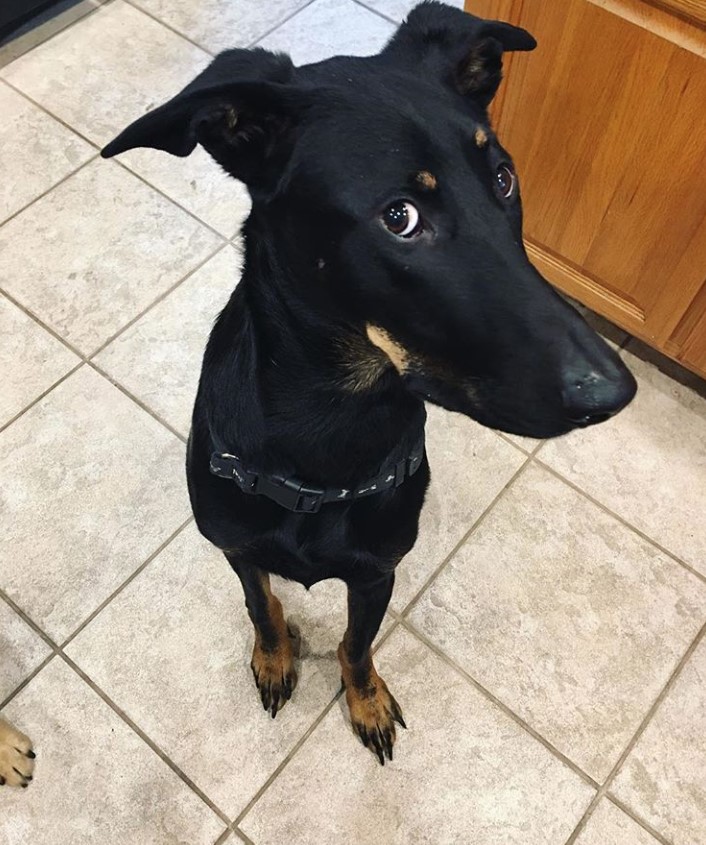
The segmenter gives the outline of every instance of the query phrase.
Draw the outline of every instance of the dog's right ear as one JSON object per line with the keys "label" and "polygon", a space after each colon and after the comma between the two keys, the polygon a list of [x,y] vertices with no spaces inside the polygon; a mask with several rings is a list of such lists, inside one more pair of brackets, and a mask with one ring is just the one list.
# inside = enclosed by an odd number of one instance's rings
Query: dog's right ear
{"label": "dog's right ear", "polygon": [[101,155],[107,158],[137,147],[147,147],[162,150],[176,156],[188,156],[199,142],[225,170],[235,177],[249,184],[257,181],[282,136],[291,125],[301,100],[293,83],[294,67],[289,57],[259,49],[237,50],[223,52],[191,83],[170,101],[136,120],[102,150]]}

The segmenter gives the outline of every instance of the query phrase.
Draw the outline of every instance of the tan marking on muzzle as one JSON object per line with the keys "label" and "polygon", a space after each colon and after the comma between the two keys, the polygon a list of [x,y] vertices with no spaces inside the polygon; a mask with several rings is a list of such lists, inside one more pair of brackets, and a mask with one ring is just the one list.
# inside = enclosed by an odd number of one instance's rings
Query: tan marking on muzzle
{"label": "tan marking on muzzle", "polygon": [[405,373],[408,368],[410,356],[408,352],[395,340],[391,336],[384,328],[370,324],[366,324],[366,334],[371,343],[380,349],[389,358],[393,365],[401,375]]}
{"label": "tan marking on muzzle", "polygon": [[488,143],[488,138],[487,134],[483,128],[479,127],[475,130],[474,139],[477,147],[482,148]]}
{"label": "tan marking on muzzle", "polygon": [[415,179],[425,190],[435,190],[437,186],[437,181],[435,176],[428,171],[421,171],[416,175]]}

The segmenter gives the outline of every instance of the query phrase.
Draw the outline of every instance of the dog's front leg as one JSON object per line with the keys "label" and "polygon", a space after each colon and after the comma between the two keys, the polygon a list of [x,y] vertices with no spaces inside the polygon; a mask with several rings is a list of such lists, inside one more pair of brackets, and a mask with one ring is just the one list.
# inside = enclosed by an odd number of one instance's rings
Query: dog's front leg
{"label": "dog's front leg", "polygon": [[35,757],[30,739],[0,717],[0,785],[5,785],[27,787],[32,778]]}
{"label": "dog's front leg", "polygon": [[370,648],[379,628],[390,599],[394,583],[394,573],[367,584],[348,585],[348,627],[338,649],[338,655],[352,724],[364,745],[376,753],[380,762],[384,765],[385,755],[392,761],[392,748],[396,739],[395,722],[406,728],[399,706],[378,674],[373,664]]}
{"label": "dog's front leg", "polygon": [[290,698],[297,682],[297,675],[294,665],[295,654],[294,639],[286,623],[281,602],[271,591],[269,574],[253,565],[242,563],[235,554],[226,553],[227,558],[240,579],[244,590],[247,609],[255,630],[255,643],[252,656],[251,667],[264,709],[270,712],[273,718]]}

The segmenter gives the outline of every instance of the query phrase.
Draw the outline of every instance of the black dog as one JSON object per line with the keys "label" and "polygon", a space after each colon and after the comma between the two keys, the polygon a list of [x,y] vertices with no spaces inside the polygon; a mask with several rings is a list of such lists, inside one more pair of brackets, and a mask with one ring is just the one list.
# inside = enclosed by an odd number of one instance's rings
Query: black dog
{"label": "black dog", "polygon": [[519,186],[511,161],[489,127],[487,108],[500,82],[503,50],[533,50],[536,41],[525,31],[504,23],[481,20],[434,1],[419,5],[380,54],[369,58],[339,57],[295,69],[288,57],[258,49],[225,51],[176,98],[135,122],[102,151],[107,157],[135,147],[152,147],[185,157],[200,143],[226,171],[247,184],[254,204],[245,228],[246,257],[243,277],[213,329],[205,355],[188,450],[187,470],[193,508],[200,531],[224,553],[242,582],[255,633],[252,666],[264,706],[275,716],[296,685],[293,648],[280,602],[270,591],[269,572],[309,585],[338,577],[348,585],[348,626],[338,652],[352,722],[366,746],[391,760],[396,722],[404,726],[400,709],[373,665],[370,650],[392,592],[395,566],[413,545],[430,472],[423,448],[426,399],[503,431],[545,439],[609,418],[631,401],[637,385],[619,358],[530,265],[522,245]]}

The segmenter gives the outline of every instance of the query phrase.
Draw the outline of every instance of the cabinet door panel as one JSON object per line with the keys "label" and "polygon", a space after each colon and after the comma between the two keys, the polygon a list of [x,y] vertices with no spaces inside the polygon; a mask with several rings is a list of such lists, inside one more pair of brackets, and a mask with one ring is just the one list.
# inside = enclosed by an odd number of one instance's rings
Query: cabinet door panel
{"label": "cabinet door panel", "polygon": [[[531,31],[540,43],[534,54],[508,56],[506,87],[493,112],[499,135],[516,160],[523,190],[526,241],[533,260],[552,282],[639,336],[674,354],[679,337],[675,333],[706,280],[706,58],[706,34],[695,26],[638,0],[564,0],[559,4],[536,0],[467,0],[468,12],[502,17]],[[706,360],[695,365],[706,371]]]}

